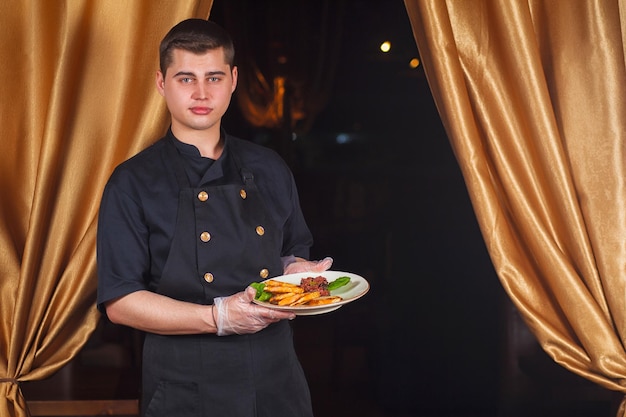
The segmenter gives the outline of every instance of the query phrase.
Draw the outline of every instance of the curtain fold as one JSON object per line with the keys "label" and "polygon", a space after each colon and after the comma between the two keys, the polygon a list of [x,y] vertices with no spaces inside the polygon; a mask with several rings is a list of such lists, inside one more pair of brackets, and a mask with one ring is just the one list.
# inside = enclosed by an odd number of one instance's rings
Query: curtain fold
{"label": "curtain fold", "polygon": [[[404,0],[435,102],[460,166],[487,248],[502,285],[545,351],[560,365],[609,389],[626,393],[626,202],[626,76],[624,56],[624,3],[618,0],[553,2],[535,1],[504,1]],[[618,415],[626,416],[626,408],[623,402]]]}
{"label": "curtain fold", "polygon": [[112,2],[106,0],[49,2],[10,0],[0,2],[0,55],[4,58],[0,70],[0,122],[3,128],[0,158],[0,379],[0,416],[27,416],[26,405],[18,383],[48,377],[74,357],[95,329],[99,316],[95,309],[95,243],[97,212],[103,187],[114,167],[162,135],[168,123],[165,106],[154,87],[155,72],[158,68],[158,42],[172,25],[187,17],[208,17],[213,0],[164,1],[155,6],[152,1]]}

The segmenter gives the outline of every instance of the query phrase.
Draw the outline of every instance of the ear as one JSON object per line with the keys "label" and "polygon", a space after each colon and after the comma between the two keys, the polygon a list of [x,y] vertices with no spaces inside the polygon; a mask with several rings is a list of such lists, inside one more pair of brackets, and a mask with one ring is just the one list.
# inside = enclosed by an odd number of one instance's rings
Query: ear
{"label": "ear", "polygon": [[164,76],[160,70],[156,72],[156,77],[155,81],[157,90],[158,91],[160,95],[165,96],[164,87],[165,80]]}
{"label": "ear", "polygon": [[234,93],[235,90],[237,85],[238,75],[238,68],[235,66],[234,65],[231,71],[232,79],[233,80],[232,85],[231,93]]}

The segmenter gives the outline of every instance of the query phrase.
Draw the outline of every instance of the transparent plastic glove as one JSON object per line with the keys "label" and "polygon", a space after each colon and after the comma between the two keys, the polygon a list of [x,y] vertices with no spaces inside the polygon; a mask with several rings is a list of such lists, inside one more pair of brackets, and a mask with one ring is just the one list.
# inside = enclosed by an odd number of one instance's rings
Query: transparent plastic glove
{"label": "transparent plastic glove", "polygon": [[255,288],[247,287],[245,291],[226,297],[218,297],[214,299],[214,311],[218,337],[235,334],[246,334],[255,333],[263,329],[272,323],[277,322],[283,319],[292,319],[296,316],[292,313],[267,308],[251,303],[256,293]]}
{"label": "transparent plastic glove", "polygon": [[319,273],[328,270],[332,266],[333,260],[331,257],[327,257],[321,260],[315,261],[310,261],[291,256],[289,257],[282,258],[283,260],[284,274],[290,274],[304,272],[315,272]]}

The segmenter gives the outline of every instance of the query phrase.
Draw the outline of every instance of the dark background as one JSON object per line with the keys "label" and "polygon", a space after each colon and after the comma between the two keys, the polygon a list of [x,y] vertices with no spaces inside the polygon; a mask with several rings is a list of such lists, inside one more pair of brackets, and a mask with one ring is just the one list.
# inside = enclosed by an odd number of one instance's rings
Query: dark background
{"label": "dark background", "polygon": [[[311,258],[334,257],[333,269],[358,273],[370,281],[371,291],[363,298],[327,315],[300,317],[294,321],[296,346],[310,383],[316,416],[497,416],[513,417],[614,415],[614,396],[555,365],[535,342],[506,297],[491,264],[462,177],[435,106],[422,66],[410,70],[408,60],[419,55],[402,0],[268,1],[216,0],[210,16],[233,34],[238,50],[238,64],[243,72],[252,59],[270,81],[276,75],[310,79],[321,45],[337,56],[322,67],[322,76],[330,82],[330,92],[306,128],[249,126],[234,99],[223,125],[229,133],[275,148],[289,163],[296,178],[305,215],[315,239]],[[81,355],[52,379],[24,385],[25,398],[137,398],[139,361],[137,334],[102,323]],[[276,56],[285,56],[301,64],[287,69],[275,64]],[[332,26],[331,42],[317,33],[326,21]],[[384,40],[392,41],[392,50],[385,55],[377,49]],[[327,15],[311,12],[328,6]],[[320,100],[312,92],[303,100]],[[303,38],[300,33],[309,31],[312,36]]]}
{"label": "dark background", "polygon": [[[361,390],[364,401],[386,412],[409,413],[451,410],[494,412],[498,394],[501,328],[500,317],[502,290],[487,255],[457,163],[438,115],[422,67],[410,70],[408,60],[419,55],[403,1],[351,1],[344,2],[342,32],[335,40],[341,44],[332,91],[326,107],[317,115],[310,131],[298,136],[287,151],[281,141],[281,132],[274,129],[249,129],[236,107],[223,122],[228,131],[274,147],[292,163],[304,212],[315,239],[312,257],[333,256],[335,269],[359,273],[371,282],[371,291],[365,298],[326,316],[300,318],[295,322],[297,342],[310,377],[315,400],[319,378],[321,386],[338,377],[332,369],[327,380],[311,369],[326,365],[308,351],[312,333],[327,344],[318,343],[317,352],[330,348],[340,361],[353,360],[352,372],[362,374],[355,382],[346,376],[338,398],[353,390]],[[228,28],[227,2],[216,1],[211,17]],[[253,24],[270,19],[271,25],[290,25],[277,15],[275,21],[263,10],[258,10]],[[387,39],[393,44],[389,54],[381,53],[378,46]],[[268,35],[259,31],[254,38],[267,43]],[[340,133],[352,139],[347,143],[336,143]],[[236,43],[244,42],[234,33]],[[341,363],[329,362],[343,370]],[[261,44],[257,48],[272,53]],[[330,335],[320,335],[325,327]],[[308,47],[296,44],[291,48]]]}

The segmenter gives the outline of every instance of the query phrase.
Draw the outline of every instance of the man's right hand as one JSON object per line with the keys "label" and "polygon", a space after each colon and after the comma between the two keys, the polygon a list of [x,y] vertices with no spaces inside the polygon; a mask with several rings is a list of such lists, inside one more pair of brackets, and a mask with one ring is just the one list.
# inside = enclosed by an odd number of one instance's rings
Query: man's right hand
{"label": "man's right hand", "polygon": [[227,297],[219,297],[214,299],[214,303],[213,310],[218,336],[223,336],[235,334],[246,334],[255,333],[263,329],[269,325],[284,319],[295,319],[295,314],[288,312],[271,309],[257,305],[252,302],[256,293],[255,289],[247,286],[246,290]]}

